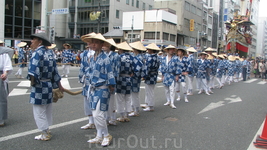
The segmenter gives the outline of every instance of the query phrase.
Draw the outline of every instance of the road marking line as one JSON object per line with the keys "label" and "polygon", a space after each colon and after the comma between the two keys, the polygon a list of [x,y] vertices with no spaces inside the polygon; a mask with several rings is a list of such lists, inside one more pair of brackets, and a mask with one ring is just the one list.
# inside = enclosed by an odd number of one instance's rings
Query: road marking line
{"label": "road marking line", "polygon": [[254,146],[253,142],[255,142],[257,138],[258,135],[261,135],[261,133],[263,129],[264,125],[264,120],[263,122],[256,134],[250,144],[248,148],[246,149],[249,150],[260,150]]}
{"label": "road marking line", "polygon": [[66,89],[71,89],[69,82],[67,78],[62,78],[61,81],[62,86]]}
{"label": "road marking line", "polygon": [[[40,130],[36,129],[32,130],[31,130],[24,132],[19,133],[6,136],[2,137],[0,137],[0,142],[6,141],[9,140],[20,137],[25,136],[36,133],[40,132]],[[88,122],[88,117],[83,117],[85,118],[82,118],[66,122],[61,123],[54,125],[50,126],[50,129],[53,129],[65,126],[72,124],[74,124],[80,122],[85,121],[87,120]]]}
{"label": "road marking line", "polygon": [[259,79],[252,79],[244,82],[245,83],[251,83]]}
{"label": "road marking line", "polygon": [[24,95],[29,94],[27,93],[28,89],[22,89],[14,88],[9,94],[9,96],[13,96]]}
{"label": "road marking line", "polygon": [[256,84],[262,84],[262,85],[267,83],[265,82],[267,81],[261,81]]}
{"label": "road marking line", "polygon": [[[12,83],[21,82],[22,80],[16,80],[12,81],[8,81],[8,83]],[[80,77],[67,77],[69,78],[65,78],[68,79],[78,79]],[[29,80],[25,79],[22,81],[27,81]],[[62,79],[63,79],[63,78],[62,77]]]}
{"label": "road marking line", "polygon": [[22,81],[16,86],[23,87],[30,87],[30,81]]}
{"label": "road marking line", "polygon": [[225,105],[223,104],[224,102],[224,101],[220,101],[216,103],[211,102],[213,103],[211,103],[198,113],[199,114],[209,111],[213,109],[218,108]]}

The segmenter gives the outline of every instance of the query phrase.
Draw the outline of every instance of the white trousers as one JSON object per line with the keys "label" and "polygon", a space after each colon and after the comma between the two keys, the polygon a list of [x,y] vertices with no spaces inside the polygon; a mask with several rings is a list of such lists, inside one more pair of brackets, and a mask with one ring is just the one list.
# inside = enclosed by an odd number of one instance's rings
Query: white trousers
{"label": "white trousers", "polygon": [[198,78],[197,79],[199,86],[199,91],[205,90],[203,91],[208,92],[207,80],[206,79]]}
{"label": "white trousers", "polygon": [[225,79],[225,82],[230,82],[228,83],[233,82],[233,76],[229,76],[227,75]]}
{"label": "white trousers", "polygon": [[23,68],[19,68],[16,74],[14,75],[22,75],[22,73],[24,69],[24,66]]}
{"label": "white trousers", "polygon": [[125,94],[117,93],[117,113],[127,113],[131,112],[131,94]]}
{"label": "white trousers", "polygon": [[180,86],[182,86],[182,91],[185,95],[187,93],[186,84],[185,82],[175,82],[175,91],[178,93],[180,93]]}
{"label": "white trousers", "polygon": [[33,112],[35,121],[38,128],[38,129],[43,131],[49,129],[49,126],[53,125],[52,124],[52,103],[44,105],[33,105]]}
{"label": "white trousers", "polygon": [[116,103],[115,94],[112,94],[110,95],[109,106],[107,114],[107,120],[112,119],[110,120],[115,120],[116,114],[115,110],[116,112]]}
{"label": "white trousers", "polygon": [[63,75],[68,75],[69,73],[69,71],[70,65],[62,65],[63,73]]}
{"label": "white trousers", "polygon": [[139,96],[139,92],[132,92],[131,95],[131,105],[133,108],[140,107],[140,101]]}
{"label": "white trousers", "polygon": [[215,80],[215,76],[212,76],[211,74],[210,79],[209,86],[209,90],[210,88],[214,88]]}
{"label": "white trousers", "polygon": [[91,116],[92,114],[92,112],[89,99],[87,99],[87,96],[84,96],[84,112],[86,116]]}
{"label": "white trousers", "polygon": [[175,84],[174,82],[170,85],[172,86],[164,86],[165,88],[165,94],[168,102],[171,102],[173,104],[174,103],[175,91],[174,93],[175,89],[175,86],[174,88]]}
{"label": "white trousers", "polygon": [[97,130],[97,136],[102,138],[103,133],[105,135],[103,136],[108,136],[108,132],[106,119],[105,117],[106,111],[101,111],[100,108],[100,99],[98,102],[95,110],[92,110],[95,126]]}
{"label": "white trousers", "polygon": [[191,92],[193,89],[193,83],[194,77],[187,77],[188,81],[187,79],[188,83],[187,81],[188,85],[188,91],[186,92]]}
{"label": "white trousers", "polygon": [[223,86],[222,81],[221,83],[222,78],[220,78],[216,77],[217,82],[218,82],[220,87]]}
{"label": "white trousers", "polygon": [[155,104],[155,98],[154,94],[155,84],[145,84],[145,93],[146,91],[145,96],[145,103],[149,104],[147,105],[150,106],[154,106]]}
{"label": "white trousers", "polygon": [[225,84],[225,75],[222,75],[221,82],[223,84]]}

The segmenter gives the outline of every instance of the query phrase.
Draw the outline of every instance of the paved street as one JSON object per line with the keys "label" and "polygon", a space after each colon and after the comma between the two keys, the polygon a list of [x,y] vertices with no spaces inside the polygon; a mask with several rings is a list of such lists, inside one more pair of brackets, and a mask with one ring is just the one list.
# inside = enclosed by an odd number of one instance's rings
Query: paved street
{"label": "paved street", "polygon": [[[162,84],[157,84],[155,92],[156,96],[156,104],[154,112],[141,112],[140,117],[133,117],[129,123],[118,123],[118,126],[109,126],[109,133],[114,137],[112,145],[103,149],[172,149],[193,150],[224,150],[228,149],[235,150],[244,150],[248,148],[264,120],[267,112],[266,89],[267,85],[259,79],[252,79],[245,82],[233,83],[231,86],[227,85],[221,89],[214,89],[214,94],[208,96],[204,94],[198,95],[195,91],[193,96],[188,97],[190,103],[185,103],[183,99],[179,102],[174,102],[178,109],[172,109],[167,106],[163,106],[165,99],[164,89]],[[0,128],[0,149],[10,150],[25,149],[41,149],[45,150],[50,149],[64,150],[69,149],[102,149],[100,146],[90,144],[86,142],[89,138],[94,136],[96,130],[82,130],[79,128],[87,123],[87,119],[83,111],[83,95],[73,96],[65,94],[63,98],[53,105],[53,117],[54,121],[51,132],[53,136],[51,141],[35,141],[33,137],[39,134],[33,118],[32,110],[32,106],[29,102],[29,82],[25,79],[16,79],[14,75],[10,75],[9,80],[10,97],[8,99],[8,104],[9,118],[6,122],[7,126]],[[71,72],[68,79],[63,78],[63,86],[75,91],[81,89],[77,76],[79,67],[71,67]],[[144,103],[144,84],[141,85],[142,89],[140,95],[141,103]],[[26,75],[26,71],[24,71],[24,78]]]}

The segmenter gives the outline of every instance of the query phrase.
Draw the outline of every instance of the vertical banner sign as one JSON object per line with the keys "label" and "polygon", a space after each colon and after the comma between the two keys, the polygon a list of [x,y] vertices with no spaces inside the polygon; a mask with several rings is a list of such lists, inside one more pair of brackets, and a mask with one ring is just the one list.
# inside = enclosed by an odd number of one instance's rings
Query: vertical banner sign
{"label": "vertical banner sign", "polygon": [[190,22],[190,31],[194,31],[194,19],[191,19]]}

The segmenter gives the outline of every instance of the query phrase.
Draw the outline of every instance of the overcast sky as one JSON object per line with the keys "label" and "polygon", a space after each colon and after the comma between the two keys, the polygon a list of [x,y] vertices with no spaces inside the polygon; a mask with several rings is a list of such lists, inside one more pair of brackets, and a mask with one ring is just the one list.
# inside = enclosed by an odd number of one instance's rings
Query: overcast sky
{"label": "overcast sky", "polygon": [[267,0],[260,0],[260,4],[259,7],[260,5],[259,10],[259,17],[267,17],[267,7],[266,9],[267,4]]}

